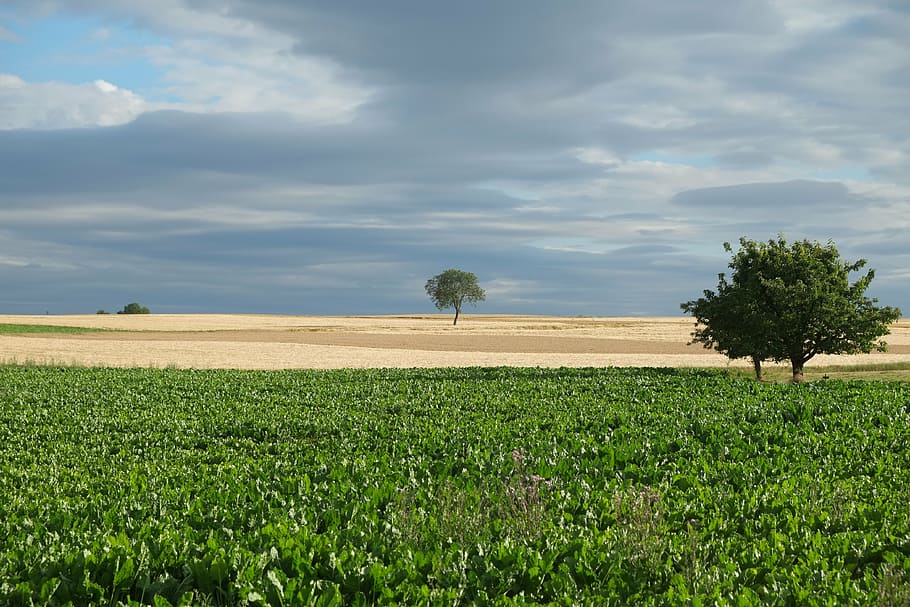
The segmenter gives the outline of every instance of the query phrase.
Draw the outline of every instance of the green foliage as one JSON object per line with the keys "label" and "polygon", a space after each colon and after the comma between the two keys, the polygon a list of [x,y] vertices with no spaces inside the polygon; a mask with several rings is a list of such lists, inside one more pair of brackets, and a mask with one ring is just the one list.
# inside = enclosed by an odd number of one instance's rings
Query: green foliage
{"label": "green foliage", "polygon": [[454,308],[456,314],[452,324],[456,324],[464,302],[474,303],[485,300],[485,291],[479,286],[476,276],[472,273],[454,269],[450,269],[429,279],[425,285],[425,290],[439,310]]}
{"label": "green foliage", "polygon": [[[849,276],[865,267],[865,259],[853,263],[842,261],[834,243],[824,245],[804,240],[788,245],[782,236],[775,240],[760,243],[743,238],[729,265],[732,271],[730,280],[720,273],[717,292],[706,290],[702,298],[681,304],[682,310],[697,319],[692,341],[714,348],[732,358],[750,357],[757,363],[764,360],[787,361],[791,363],[794,380],[802,380],[804,364],[818,354],[850,354],[884,349],[886,344],[878,339],[889,332],[889,325],[900,317],[900,309],[876,306],[877,300],[865,297],[865,292],[874,276],[872,269],[851,284]],[[730,243],[725,243],[725,250],[731,251]]]}
{"label": "green foliage", "polygon": [[119,314],[149,314],[150,310],[147,308],[136,302],[126,304],[122,310],[117,312]]}
{"label": "green foliage", "polygon": [[712,372],[657,369],[472,369],[273,372],[24,367],[0,368],[0,605],[529,605],[850,605],[901,604],[910,590],[910,385],[831,381],[809,384],[756,384]]}
{"label": "green foliage", "polygon": [[75,334],[89,332],[103,331],[104,329],[65,326],[0,323],[0,334],[15,334],[38,333],[54,333]]}

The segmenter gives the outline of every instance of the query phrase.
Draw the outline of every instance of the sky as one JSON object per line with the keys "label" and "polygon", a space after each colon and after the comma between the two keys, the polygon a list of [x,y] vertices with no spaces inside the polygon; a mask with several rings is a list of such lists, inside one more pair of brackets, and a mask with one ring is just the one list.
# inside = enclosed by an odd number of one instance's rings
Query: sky
{"label": "sky", "polygon": [[423,284],[449,267],[474,272],[488,297],[470,312],[610,316],[681,315],[679,305],[715,287],[730,258],[722,243],[777,238],[834,242],[846,260],[865,258],[877,274],[867,294],[910,312],[910,3],[905,0],[637,0],[423,2],[416,0],[0,0],[0,314],[61,314],[115,311],[134,300],[159,313],[394,314],[435,312]]}

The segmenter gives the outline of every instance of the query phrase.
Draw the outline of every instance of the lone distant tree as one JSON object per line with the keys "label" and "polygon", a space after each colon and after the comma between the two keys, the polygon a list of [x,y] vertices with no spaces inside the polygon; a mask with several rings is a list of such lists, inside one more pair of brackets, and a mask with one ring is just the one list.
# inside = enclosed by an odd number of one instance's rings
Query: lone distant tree
{"label": "lone distant tree", "polygon": [[126,305],[122,310],[117,312],[117,314],[149,314],[150,310],[147,308],[136,302],[134,302]]}
{"label": "lone distant tree", "polygon": [[[741,238],[739,251],[734,254],[729,266],[732,271],[730,282],[721,272],[717,292],[706,290],[702,298],[681,304],[681,309],[697,319],[692,341],[726,354],[730,358],[752,357],[757,378],[761,378],[761,360],[790,361],[794,382],[804,381],[803,366],[817,354],[849,354],[885,350],[886,344],[878,339],[889,332],[889,325],[900,318],[900,309],[876,306],[877,300],[865,297],[865,293],[875,274],[871,269],[851,285],[848,275],[863,268],[867,260],[861,259],[853,263],[843,261],[833,243],[821,244],[805,240],[788,245],[780,235],[776,240],[761,243]],[[732,252],[730,244],[724,243],[725,251]]]}
{"label": "lone distant tree", "polygon": [[474,303],[485,300],[485,292],[478,284],[475,274],[456,269],[450,269],[429,279],[424,288],[438,309],[442,310],[454,307],[455,313],[453,325],[456,325],[464,302]]}

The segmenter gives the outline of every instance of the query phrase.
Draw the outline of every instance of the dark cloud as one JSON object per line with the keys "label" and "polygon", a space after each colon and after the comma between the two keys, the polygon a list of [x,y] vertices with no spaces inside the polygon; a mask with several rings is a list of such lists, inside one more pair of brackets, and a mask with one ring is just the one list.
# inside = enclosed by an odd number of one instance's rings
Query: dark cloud
{"label": "dark cloud", "polygon": [[530,146],[525,147],[509,141],[465,140],[453,130],[450,140],[446,133],[407,133],[353,125],[306,127],[283,115],[232,114],[202,115],[169,111],[146,114],[123,126],[52,131],[0,131],[0,187],[4,192],[27,194],[81,191],[110,192],[155,185],[164,189],[179,185],[184,191],[209,188],[213,178],[229,179],[242,188],[246,179],[255,181],[357,185],[394,182],[444,184],[500,179],[545,180],[592,176],[597,170],[565,155],[563,151]]}
{"label": "dark cloud", "polygon": [[754,210],[771,209],[778,211],[786,209],[795,211],[814,212],[818,209],[832,209],[849,206],[857,202],[856,196],[852,195],[843,183],[797,180],[779,183],[760,183],[699,189],[680,192],[673,197],[672,203],[685,207],[708,207],[728,209]]}
{"label": "dark cloud", "polygon": [[610,43],[617,35],[639,37],[700,35],[723,31],[767,31],[777,25],[774,14],[759,2],[738,3],[735,7],[717,0],[677,5],[652,0],[625,5],[588,0],[573,3],[571,10],[549,2],[517,0],[502,2],[466,2],[441,5],[409,2],[385,2],[380,10],[369,0],[339,3],[327,1],[308,2],[304,8],[295,2],[255,2],[241,1],[230,3],[230,13],[261,22],[299,37],[298,51],[325,55],[346,66],[353,66],[382,78],[448,86],[458,82],[481,83],[522,80],[540,80],[548,83],[601,82],[621,72],[622,53]]}

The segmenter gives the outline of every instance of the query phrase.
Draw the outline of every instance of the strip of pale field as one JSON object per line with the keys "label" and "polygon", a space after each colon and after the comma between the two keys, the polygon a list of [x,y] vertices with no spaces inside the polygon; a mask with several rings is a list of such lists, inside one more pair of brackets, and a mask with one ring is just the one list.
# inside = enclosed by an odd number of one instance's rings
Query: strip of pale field
{"label": "strip of pale field", "polygon": [[[579,367],[596,366],[701,367],[748,366],[748,361],[729,362],[722,354],[687,344],[694,323],[689,318],[612,318],[468,315],[454,328],[448,315],[347,317],[266,316],[262,315],[152,315],[0,316],[0,324],[35,324],[109,329],[113,332],[80,334],[0,335],[0,361],[23,363],[131,367],[226,368],[251,369],[485,366]],[[890,352],[853,356],[818,356],[811,365],[841,365],[910,362],[910,321],[902,320],[891,329]]]}
{"label": "strip of pale field", "polygon": [[462,315],[459,326],[452,326],[452,315],[360,316],[339,317],[323,316],[304,316],[197,314],[101,315],[92,314],[59,316],[39,315],[0,315],[0,324],[33,324],[83,327],[124,331],[177,331],[182,332],[255,330],[270,331],[412,333],[501,334],[532,334],[592,335],[615,338],[645,338],[649,340],[687,341],[693,325],[691,319],[667,317],[631,318],[611,317],[607,318],[500,315]]}

